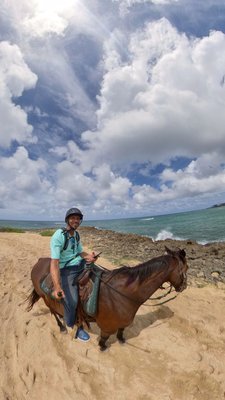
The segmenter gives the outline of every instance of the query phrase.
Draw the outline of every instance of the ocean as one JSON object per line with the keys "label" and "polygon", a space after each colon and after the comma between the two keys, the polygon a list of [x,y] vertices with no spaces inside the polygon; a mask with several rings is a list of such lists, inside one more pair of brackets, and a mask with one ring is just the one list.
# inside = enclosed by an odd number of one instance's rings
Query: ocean
{"label": "ocean", "polygon": [[[141,217],[121,219],[83,221],[83,226],[93,226],[99,229],[107,229],[124,233],[133,233],[150,237],[154,240],[162,240],[167,238],[179,240],[194,240],[202,244],[218,241],[225,241],[225,207],[218,207],[201,210],[163,215]],[[34,221],[0,220],[0,227],[10,227],[19,228],[27,230],[33,230],[51,228],[55,228],[56,229],[65,225],[63,221]]]}

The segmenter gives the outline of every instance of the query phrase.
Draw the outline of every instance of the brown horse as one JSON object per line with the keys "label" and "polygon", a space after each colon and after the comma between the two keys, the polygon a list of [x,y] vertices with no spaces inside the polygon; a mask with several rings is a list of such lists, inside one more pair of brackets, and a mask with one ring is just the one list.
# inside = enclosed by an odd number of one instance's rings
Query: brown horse
{"label": "brown horse", "polygon": [[[184,250],[172,251],[166,247],[167,254],[152,259],[134,267],[123,267],[109,271],[104,271],[101,279],[101,283],[99,293],[99,299],[97,315],[94,319],[87,316],[87,320],[96,322],[101,331],[99,345],[101,350],[106,350],[106,342],[109,336],[117,332],[117,339],[122,343],[126,342],[123,336],[124,329],[131,324],[138,309],[157,289],[161,287],[164,282],[170,282],[177,292],[183,291],[187,285],[187,269],[186,254]],[[49,272],[49,259],[42,257],[32,269],[31,276],[34,288],[28,298],[28,310],[31,310],[34,304],[39,298],[43,298],[46,304],[55,317],[61,331],[66,329],[57,316],[63,317],[63,305],[58,301],[52,299],[44,294],[40,287],[40,282]]]}

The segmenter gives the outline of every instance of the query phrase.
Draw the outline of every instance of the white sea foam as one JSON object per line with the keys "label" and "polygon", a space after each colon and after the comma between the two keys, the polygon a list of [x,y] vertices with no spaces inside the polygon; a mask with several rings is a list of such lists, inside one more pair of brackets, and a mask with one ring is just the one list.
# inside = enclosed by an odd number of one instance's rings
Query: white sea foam
{"label": "white sea foam", "polygon": [[141,221],[145,221],[154,220],[154,218],[153,217],[149,217],[147,218],[142,218]]}
{"label": "white sea foam", "polygon": [[173,233],[168,230],[162,229],[164,230],[161,230],[158,234],[155,239],[155,241],[170,239],[177,240],[184,240],[181,238],[173,235]]}
{"label": "white sea foam", "polygon": [[225,238],[217,240],[203,240],[195,241],[199,244],[202,245],[206,245],[212,243],[221,243],[225,242]]}

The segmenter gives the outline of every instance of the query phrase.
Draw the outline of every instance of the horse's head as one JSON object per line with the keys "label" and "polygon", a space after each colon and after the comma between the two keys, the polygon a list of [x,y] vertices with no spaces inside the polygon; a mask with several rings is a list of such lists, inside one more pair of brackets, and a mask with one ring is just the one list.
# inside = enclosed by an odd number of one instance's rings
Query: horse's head
{"label": "horse's head", "polygon": [[182,292],[187,286],[187,273],[188,267],[186,259],[186,254],[184,250],[179,249],[176,251],[170,250],[169,248],[165,247],[167,254],[171,255],[172,256],[174,261],[172,264],[171,272],[169,278],[171,285],[175,288],[176,292]]}

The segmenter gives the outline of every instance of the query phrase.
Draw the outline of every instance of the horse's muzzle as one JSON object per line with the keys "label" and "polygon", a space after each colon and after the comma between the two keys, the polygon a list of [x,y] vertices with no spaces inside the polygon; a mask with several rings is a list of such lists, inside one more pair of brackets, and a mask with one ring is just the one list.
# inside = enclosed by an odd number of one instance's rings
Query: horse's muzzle
{"label": "horse's muzzle", "polygon": [[180,292],[179,293],[186,289],[187,287],[187,277],[186,273],[183,272],[182,275],[182,281],[180,285],[176,287],[175,288],[176,292]]}

